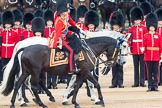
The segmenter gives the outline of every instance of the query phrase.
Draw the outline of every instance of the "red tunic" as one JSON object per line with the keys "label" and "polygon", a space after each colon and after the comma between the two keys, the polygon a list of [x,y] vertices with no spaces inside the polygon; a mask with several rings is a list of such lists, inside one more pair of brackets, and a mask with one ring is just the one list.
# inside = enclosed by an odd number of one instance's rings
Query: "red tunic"
{"label": "red tunic", "polygon": [[144,60],[147,61],[159,61],[160,59],[160,55],[162,52],[162,44],[161,43],[162,41],[159,34],[158,36],[158,33],[150,34],[151,33],[146,33],[144,36],[144,49],[145,47],[144,56]]}
{"label": "red tunic", "polygon": [[21,27],[17,28],[13,28],[13,29],[17,34],[18,38],[17,36],[18,41],[22,41],[21,40],[23,33],[23,28]]}
{"label": "red tunic", "polygon": [[76,25],[80,27],[82,30],[87,31],[89,29],[82,23],[78,22]]}
{"label": "red tunic", "polygon": [[162,36],[162,27],[158,27],[156,31],[158,34],[158,35]]}
{"label": "red tunic", "polygon": [[[76,26],[76,22],[71,18],[70,14],[68,14],[68,23],[72,26]],[[58,16],[57,11],[54,13],[54,21],[55,23]]]}
{"label": "red tunic", "polygon": [[57,48],[57,42],[59,41],[59,37],[60,39],[63,35],[64,37],[64,44],[68,44],[67,40],[66,39],[66,34],[63,33],[67,30],[67,22],[63,20],[61,19],[63,18],[58,17],[56,18],[55,27],[56,33],[52,35],[52,37],[54,40],[53,44],[53,48]]}
{"label": "red tunic", "polygon": [[31,30],[29,31],[25,30],[24,29],[23,34],[24,39],[31,37],[35,36],[34,35],[32,31]]}
{"label": "red tunic", "polygon": [[141,52],[140,48],[143,47],[143,38],[145,33],[147,33],[147,31],[146,27],[139,25],[141,26],[133,26],[128,29],[128,33],[131,33],[132,35],[131,40],[130,38],[131,42],[132,50],[132,54],[135,55],[143,54],[143,52]]}
{"label": "red tunic", "polygon": [[145,18],[142,22],[141,20],[141,25],[146,27],[146,20]]}
{"label": "red tunic", "polygon": [[14,32],[11,28],[9,31],[3,30],[2,33],[2,50],[1,57],[6,58],[11,58],[12,56],[13,50],[15,45],[18,41],[17,37],[18,37],[16,32]]}
{"label": "red tunic", "polygon": [[[51,37],[52,35],[54,31],[55,33],[55,28],[54,27],[48,28],[50,27],[45,27],[44,32],[46,38],[50,37],[49,36]],[[51,36],[50,36],[50,35],[51,35]]]}

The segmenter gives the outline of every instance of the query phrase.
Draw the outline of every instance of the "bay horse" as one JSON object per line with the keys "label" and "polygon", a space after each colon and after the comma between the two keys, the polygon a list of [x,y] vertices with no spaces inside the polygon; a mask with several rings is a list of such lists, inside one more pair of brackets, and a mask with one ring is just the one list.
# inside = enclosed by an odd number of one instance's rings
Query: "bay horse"
{"label": "bay horse", "polygon": [[[21,86],[25,79],[30,75],[31,75],[31,80],[32,90],[34,94],[38,101],[39,105],[43,107],[43,108],[47,108],[47,106],[43,104],[39,97],[37,93],[37,86],[39,82],[39,76],[41,72],[52,72],[55,74],[59,75],[64,74],[68,74],[67,68],[68,69],[69,69],[69,65],[65,65],[54,67],[49,67],[50,53],[50,48],[48,48],[47,43],[47,39],[43,38],[44,39],[40,38],[43,42],[43,43],[47,45],[43,45],[37,44],[39,45],[33,45],[28,46],[31,43],[33,44],[35,41],[35,39],[31,39],[31,41],[25,40],[18,43],[14,50],[15,51],[19,49],[17,52],[14,52],[12,57],[9,63],[6,67],[4,71],[6,74],[4,75],[4,79],[1,86],[2,94],[6,96],[10,94],[14,87],[15,75],[18,74],[20,67],[18,60],[18,55],[21,51],[22,53],[21,60],[22,74],[19,80],[16,82],[13,95],[11,101],[11,108],[15,108],[14,104],[15,102],[16,95],[20,86]],[[77,84],[75,87],[72,102],[75,106],[75,107],[80,108],[79,104],[76,101],[76,97],[78,90],[82,84],[84,80],[88,80],[94,83],[97,88],[100,101],[100,105],[105,106],[99,84],[91,74],[90,71],[94,68],[93,63],[95,59],[89,52],[82,50],[84,55],[85,59],[84,61],[77,62],[77,66],[82,70],[77,74],[76,83]],[[91,47],[91,51],[93,49],[95,56],[99,56],[101,53],[106,52],[107,57],[110,61],[113,60],[117,59],[118,48],[115,47],[122,43],[119,42],[115,39],[108,37],[102,36],[100,37],[92,38],[86,40],[87,44]],[[73,46],[76,46],[76,44],[74,41],[75,45]],[[27,45],[28,47],[23,46]],[[77,43],[78,44],[79,40]]]}

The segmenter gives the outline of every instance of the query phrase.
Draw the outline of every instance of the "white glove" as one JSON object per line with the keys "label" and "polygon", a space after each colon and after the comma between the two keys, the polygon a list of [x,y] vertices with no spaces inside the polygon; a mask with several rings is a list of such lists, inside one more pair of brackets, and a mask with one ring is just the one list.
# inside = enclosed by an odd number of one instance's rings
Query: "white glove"
{"label": "white glove", "polygon": [[141,52],[143,53],[145,50],[145,48],[144,47],[140,47]]}
{"label": "white glove", "polygon": [[84,30],[80,29],[80,33],[86,35],[86,32]]}

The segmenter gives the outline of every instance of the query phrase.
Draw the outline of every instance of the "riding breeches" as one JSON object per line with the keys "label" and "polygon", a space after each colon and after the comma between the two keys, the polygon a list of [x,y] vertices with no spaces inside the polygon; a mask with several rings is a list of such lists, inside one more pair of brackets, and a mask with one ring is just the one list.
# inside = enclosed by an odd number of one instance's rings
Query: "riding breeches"
{"label": "riding breeches", "polygon": [[67,44],[62,45],[67,48],[65,49],[68,49],[69,53],[70,53],[69,58],[70,71],[71,73],[74,67],[72,66],[76,65],[74,63],[74,54],[73,49]]}

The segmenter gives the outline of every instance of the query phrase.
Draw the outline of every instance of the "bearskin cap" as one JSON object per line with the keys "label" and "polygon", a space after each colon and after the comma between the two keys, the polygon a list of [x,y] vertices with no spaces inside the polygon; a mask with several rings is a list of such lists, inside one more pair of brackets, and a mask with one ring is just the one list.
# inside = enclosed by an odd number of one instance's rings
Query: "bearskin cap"
{"label": "bearskin cap", "polygon": [[43,19],[43,14],[44,14],[42,10],[36,10],[34,13],[34,17],[42,17]]}
{"label": "bearskin cap", "polygon": [[67,12],[68,11],[67,2],[63,0],[58,0],[56,4],[57,7],[57,11],[58,15],[59,15],[64,12]]}
{"label": "bearskin cap", "polygon": [[156,31],[158,24],[158,18],[156,14],[154,13],[149,13],[146,17],[146,26],[149,31],[149,27],[154,26]]}
{"label": "bearskin cap", "polygon": [[157,14],[158,20],[159,21],[161,21],[162,19],[162,8],[158,8],[155,12]]}
{"label": "bearskin cap", "polygon": [[88,10],[86,6],[84,5],[80,5],[77,9],[77,18],[81,17],[85,17],[85,15]]}
{"label": "bearskin cap", "polygon": [[87,12],[85,16],[85,26],[89,27],[87,26],[90,24],[94,24],[96,30],[96,27],[100,26],[99,25],[99,16],[97,12],[92,10],[91,10]]}
{"label": "bearskin cap", "polygon": [[154,10],[151,8],[153,7],[150,3],[146,1],[147,2],[143,2],[140,6],[143,11],[144,15],[146,15]]}
{"label": "bearskin cap", "polygon": [[73,20],[76,21],[76,9],[72,6],[70,6],[74,8],[70,8],[70,15]]}
{"label": "bearskin cap", "polygon": [[134,20],[139,20],[137,19],[143,20],[144,18],[143,10],[139,7],[135,7],[131,9],[130,14],[131,22],[134,23]]}
{"label": "bearskin cap", "polygon": [[14,21],[14,14],[10,11],[5,11],[2,15],[2,22],[3,26],[6,24],[11,24],[13,27]]}
{"label": "bearskin cap", "polygon": [[31,24],[32,19],[33,21],[34,15],[31,13],[26,13],[23,17],[23,25],[25,28],[26,24]]}
{"label": "bearskin cap", "polygon": [[110,18],[110,22],[109,20],[111,26],[116,25],[120,25],[118,26],[123,27],[125,19],[124,18],[123,14],[121,12],[117,11],[116,11],[114,12],[113,12]]}
{"label": "bearskin cap", "polygon": [[22,19],[23,15],[21,11],[18,9],[14,10],[13,9],[13,13],[15,17],[15,21],[20,21],[22,24]]}
{"label": "bearskin cap", "polygon": [[32,29],[33,33],[39,32],[43,33],[41,34],[44,35],[45,23],[44,19],[41,17],[35,17],[32,21]]}
{"label": "bearskin cap", "polygon": [[53,22],[54,18],[54,14],[52,10],[46,10],[44,13],[44,19],[46,24],[48,20],[49,22],[49,20]]}

